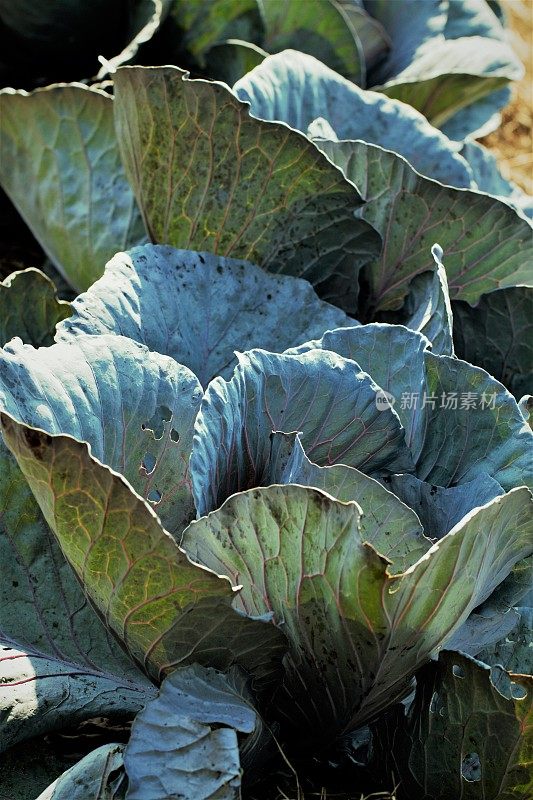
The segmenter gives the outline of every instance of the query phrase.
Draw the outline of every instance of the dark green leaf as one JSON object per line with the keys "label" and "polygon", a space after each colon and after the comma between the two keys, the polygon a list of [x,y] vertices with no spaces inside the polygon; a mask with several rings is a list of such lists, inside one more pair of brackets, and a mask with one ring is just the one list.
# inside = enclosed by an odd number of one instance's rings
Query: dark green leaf
{"label": "dark green leaf", "polygon": [[332,0],[307,0],[304,4],[290,0],[257,0],[260,8],[265,29],[265,35],[262,45],[269,52],[277,52],[293,47],[315,57],[340,73],[358,83],[365,80],[365,65],[362,47],[355,27],[351,25],[343,5]]}
{"label": "dark green leaf", "polygon": [[0,346],[4,346],[12,337],[18,336],[26,343],[38,346],[52,344],[55,331],[56,324],[71,315],[71,307],[69,303],[58,300],[55,286],[43,273],[36,269],[29,269],[13,273],[0,283]]}
{"label": "dark green leaf", "polygon": [[505,674],[498,666],[492,670],[471,658],[458,653],[442,652],[438,661],[428,665],[418,674],[416,696],[405,720],[396,728],[392,756],[384,750],[379,766],[382,771],[386,760],[399,778],[405,795],[411,797],[423,796],[429,800],[456,800],[460,797],[466,800],[526,800],[533,787],[530,768],[530,755],[533,685],[530,677]]}
{"label": "dark green leaf", "polygon": [[472,307],[468,303],[457,301],[453,303],[454,319],[454,339],[458,356],[482,367],[508,387],[518,401],[523,395],[533,393],[533,288],[520,286],[503,289],[482,296],[476,306]]}

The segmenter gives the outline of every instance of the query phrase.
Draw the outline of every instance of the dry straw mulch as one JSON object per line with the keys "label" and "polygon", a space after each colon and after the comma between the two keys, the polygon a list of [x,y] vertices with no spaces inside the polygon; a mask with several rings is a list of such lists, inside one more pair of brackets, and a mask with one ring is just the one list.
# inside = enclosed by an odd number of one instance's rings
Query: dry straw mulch
{"label": "dry straw mulch", "polygon": [[525,77],[514,85],[512,102],[504,109],[501,127],[483,140],[483,144],[491,148],[497,157],[504,177],[512,180],[520,186],[529,194],[533,194],[533,0],[502,0],[502,4],[507,17],[510,44],[525,66]]}

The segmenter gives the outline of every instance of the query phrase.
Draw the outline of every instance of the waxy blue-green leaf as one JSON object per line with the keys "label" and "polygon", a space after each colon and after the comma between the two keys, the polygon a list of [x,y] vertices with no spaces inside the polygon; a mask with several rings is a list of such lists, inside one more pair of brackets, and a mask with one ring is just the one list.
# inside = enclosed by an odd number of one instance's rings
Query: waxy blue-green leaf
{"label": "waxy blue-green leaf", "polygon": [[379,386],[388,393],[387,398],[392,403],[406,431],[406,439],[416,463],[416,471],[411,469],[421,480],[443,487],[466,483],[478,477],[490,476],[506,490],[522,485],[533,486],[533,435],[515,401],[505,388],[483,370],[465,362],[448,356],[437,356],[426,350],[428,342],[422,335],[399,325],[373,324],[327,332],[323,337],[288,352],[304,352],[311,349],[329,350],[354,361],[374,378]]}
{"label": "waxy blue-green leaf", "polygon": [[436,268],[431,272],[423,273],[416,276],[411,283],[409,293],[402,311],[402,322],[406,327],[424,334],[431,343],[432,352],[439,355],[454,355],[453,336],[453,317],[446,272],[442,260],[442,249],[436,244],[431,250],[436,263]]}
{"label": "waxy blue-green leaf", "polygon": [[303,448],[311,460],[324,467],[340,463],[359,468],[369,474],[383,474],[410,468],[413,462],[403,439],[404,432],[397,415],[389,406],[378,408],[378,386],[354,362],[330,353],[314,351],[300,355],[278,355],[256,350],[239,356],[239,363],[229,383],[218,377],[211,382],[204,396],[195,424],[195,434],[190,468],[197,513],[202,515],[216,508],[232,493],[271,482],[271,433],[278,430],[285,433],[300,432]]}
{"label": "waxy blue-green leaf", "polygon": [[144,498],[154,502],[164,525],[177,536],[195,514],[188,473],[188,459],[191,452],[194,422],[202,396],[201,385],[192,373],[169,357],[149,352],[146,347],[122,336],[81,336],[39,350],[14,340],[0,352],[0,405],[3,410],[25,424],[43,429],[51,434],[67,434],[90,444],[94,456],[122,474]]}
{"label": "waxy blue-green leaf", "polygon": [[81,292],[102,274],[105,263],[117,250],[138,244],[145,238],[144,227],[120,160],[113,123],[113,100],[106,92],[79,84],[63,85],[37,90],[31,93],[6,89],[0,92],[0,183],[53,263],[75,289]]}
{"label": "waxy blue-green leaf", "polygon": [[134,721],[130,739],[124,752],[124,762],[128,778],[128,800],[157,800],[174,797],[183,800],[218,798],[222,800],[239,800],[242,770],[239,749],[260,735],[262,725],[242,677],[236,672],[223,674],[215,670],[194,665],[174,671],[163,683],[158,697],[147,704]]}
{"label": "waxy blue-green leaf", "polygon": [[420,111],[434,124],[440,126],[449,120],[462,109],[489,95],[496,104],[494,110],[500,110],[499,98],[495,93],[510,81],[523,77],[523,68],[507,42],[502,24],[482,0],[454,0],[450,3],[441,3],[436,0],[421,3],[417,0],[402,4],[390,3],[386,0],[369,0],[365,7],[382,24],[393,42],[388,58],[372,76],[373,82],[383,84],[378,88],[388,95],[408,103]]}
{"label": "waxy blue-green leaf", "polygon": [[383,479],[387,487],[409,507],[415,511],[422,523],[425,535],[432,539],[441,539],[474,508],[482,506],[505,492],[498,482],[486,474],[481,474],[472,480],[456,486],[443,487],[422,481],[413,475],[404,474],[391,476]]}
{"label": "waxy blue-green leaf", "polygon": [[440,130],[453,142],[462,143],[466,140],[474,140],[488,135],[500,127],[502,120],[501,110],[505,108],[510,103],[512,96],[511,88],[507,86],[489,94],[457,112],[452,118],[440,126]]}
{"label": "waxy blue-green leaf", "polygon": [[66,341],[84,334],[119,334],[147,346],[149,350],[167,355],[190,369],[205,387],[216,374],[231,377],[236,361],[235,352],[259,347],[276,352],[320,335],[328,329],[354,324],[342,311],[319,300],[307,282],[287,276],[274,276],[248,263],[205,253],[175,250],[171,247],[147,245],[114,257],[106,266],[104,276],[74,301],[72,318],[58,329],[57,339]]}
{"label": "waxy blue-green leaf", "polygon": [[527,394],[533,394],[533,288],[518,286],[493,292],[482,296],[477,305],[473,307],[466,303],[457,301],[453,304],[454,314],[454,339],[458,355],[462,358],[482,367],[504,384],[518,400]]}
{"label": "waxy blue-green leaf", "polygon": [[275,680],[285,646],[283,635],[267,619],[249,619],[233,609],[235,596],[227,580],[192,564],[169,533],[165,531],[153,510],[132,488],[123,477],[92,457],[86,445],[67,436],[52,436],[37,429],[28,427],[2,413],[2,432],[61,547],[62,551],[109,630],[117,636],[132,658],[157,681],[177,666],[197,662],[226,670],[235,663],[241,664],[260,683]]}
{"label": "waxy blue-green leaf", "polygon": [[124,746],[119,744],[107,744],[100,747],[90,753],[65,772],[36,799],[39,800],[125,800],[127,791],[127,779],[123,764],[123,758]]}
{"label": "waxy blue-green leaf", "polygon": [[380,722],[373,728],[376,765],[380,773],[394,771],[408,797],[424,796],[428,800],[456,800],[460,797],[470,800],[522,800],[530,795],[533,787],[531,771],[531,751],[533,680],[525,675],[509,675],[496,666],[492,670],[474,659],[459,653],[445,652],[418,673],[416,695],[406,715],[389,721],[394,727],[394,737],[380,741],[383,733]]}
{"label": "waxy blue-green leaf", "polygon": [[314,285],[321,297],[353,311],[358,288],[356,279],[359,268],[379,252],[380,240],[373,228],[365,222],[354,220],[354,211],[362,201],[356,190],[307,138],[283,125],[268,124],[251,117],[247,105],[239,101],[229,88],[214,82],[189,79],[184,71],[173,67],[151,68],[120,68],[115,75],[115,115],[118,139],[124,163],[152,240],[178,247],[248,260],[269,271],[303,277]]}
{"label": "waxy blue-green leaf", "polygon": [[288,50],[265,59],[261,64],[235,84],[234,91],[241,100],[250,102],[251,114],[261,119],[284,122],[305,134],[316,118],[325,118],[339,140],[361,140],[401,154],[421,173],[445,183],[461,187],[471,187],[472,175],[467,163],[457,152],[457,148],[439,131],[431,126],[423,115],[408,105],[390,99],[379,93],[363,90],[309,55],[293,50]]}
{"label": "waxy blue-green leaf", "polygon": [[439,0],[409,0],[403,5],[403,9],[396,4],[390,3],[386,0],[365,0],[365,8],[370,15],[380,23],[388,34],[391,42],[391,47],[387,59],[373,75],[374,81],[384,80],[391,75],[401,73],[415,58],[419,50],[424,44],[443,31],[447,21],[446,6]]}
{"label": "waxy blue-green leaf", "polygon": [[530,556],[516,563],[507,577],[483,603],[473,611],[465,622],[446,643],[446,649],[461,652],[484,659],[478,655],[483,650],[489,649],[492,653],[497,643],[501,644],[520,622],[520,614],[516,607],[525,607],[529,605],[528,591],[532,585],[533,573],[533,557]]}
{"label": "waxy blue-green leaf", "polygon": [[[533,434],[526,424],[513,398],[502,386],[483,370],[458,359],[426,353],[427,398],[436,398],[435,407],[429,402],[424,447],[417,462],[417,476],[428,482],[446,486],[461,484],[488,473],[507,491],[516,486],[525,485],[533,488]],[[448,408],[438,407],[438,402],[444,395]],[[459,399],[456,407],[454,398]]]}
{"label": "waxy blue-green leaf", "polygon": [[514,490],[471,514],[402,575],[390,577],[385,559],[361,539],[359,524],[361,510],[356,503],[342,503],[315,489],[291,485],[255,489],[229,497],[220,509],[190,524],[181,543],[190,557],[220,573],[229,575],[234,585],[243,586],[235,602],[248,614],[272,613],[290,641],[278,709],[290,725],[298,726],[300,737],[318,740],[322,747],[342,731],[353,730],[408,693],[413,672],[426,661],[506,577],[515,563],[533,551],[532,494],[525,488]]}
{"label": "waxy blue-green leaf", "polygon": [[507,43],[476,36],[453,40],[431,42],[408,68],[378,88],[387,96],[409,104],[424,114],[433,125],[439,127],[453,119],[454,115],[478,100],[490,96],[495,104],[494,111],[501,110],[499,89],[503,88],[512,80],[519,80],[523,75],[523,67]]}
{"label": "waxy blue-green leaf", "polygon": [[499,288],[532,283],[530,264],[533,253],[533,242],[530,222],[505,203],[482,193],[461,191],[421,176],[401,157],[376,146],[350,141],[335,142],[318,140],[316,145],[342,169],[345,174],[357,187],[366,201],[355,213],[374,226],[384,240],[381,255],[366,266],[362,275],[367,286],[366,315],[371,316],[377,311],[389,311],[399,309],[408,293],[409,284],[416,275],[434,268],[431,248],[437,241],[443,251],[451,298],[474,303],[484,294]]}
{"label": "waxy blue-green leaf", "polygon": [[519,620],[516,626],[508,632],[506,636],[491,646],[480,651],[477,655],[478,659],[490,665],[499,665],[510,672],[526,675],[533,675],[533,608],[526,606],[520,606],[516,610],[519,615]]}
{"label": "waxy blue-green leaf", "polygon": [[[305,344],[288,352],[303,353],[313,349],[330,351],[356,362],[363,371],[369,374],[379,387],[390,395],[388,399],[396,411],[405,430],[405,440],[416,461],[423,445],[424,427],[424,410],[421,399],[425,388],[425,352],[430,342],[422,335],[399,325],[374,323],[368,325],[326,332],[322,338]],[[411,402],[412,397],[420,397],[420,402]]]}
{"label": "waxy blue-green leaf", "polygon": [[55,286],[50,279],[39,270],[30,268],[9,275],[0,285],[0,346],[4,346],[13,336],[18,336],[26,343],[38,346],[52,344],[57,323],[69,316],[71,312],[70,304],[58,299]]}

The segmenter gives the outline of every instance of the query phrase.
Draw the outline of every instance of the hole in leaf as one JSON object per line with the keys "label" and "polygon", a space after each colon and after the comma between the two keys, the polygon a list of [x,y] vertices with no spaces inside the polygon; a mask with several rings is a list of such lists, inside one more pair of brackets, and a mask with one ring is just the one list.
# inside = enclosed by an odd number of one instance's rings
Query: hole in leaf
{"label": "hole in leaf", "polygon": [[460,678],[464,678],[465,674],[463,668],[458,665],[453,665],[453,675],[456,677]]}
{"label": "hole in leaf", "polygon": [[523,700],[527,695],[527,690],[523,686],[513,682],[511,682],[510,687],[511,694],[514,699]]}
{"label": "hole in leaf", "polygon": [[468,782],[475,782],[481,780],[481,762],[477,753],[473,752],[468,754],[463,758],[461,766],[461,775],[464,780]]}
{"label": "hole in leaf", "polygon": [[150,475],[154,471],[156,464],[156,460],[155,456],[151,453],[147,452],[143,457],[141,464],[142,469],[144,470],[147,475]]}
{"label": "hole in leaf", "polygon": [[141,425],[142,430],[152,430],[155,439],[161,439],[164,433],[166,423],[170,422],[172,417],[172,413],[168,407],[164,406],[158,406],[155,411],[151,419]]}
{"label": "hole in leaf", "polygon": [[157,489],[153,489],[148,493],[147,497],[148,501],[154,504],[158,504],[161,500],[162,496],[161,492]]}
{"label": "hole in leaf", "polygon": [[179,442],[180,436],[178,431],[174,428],[172,428],[170,435],[171,440],[176,443]]}

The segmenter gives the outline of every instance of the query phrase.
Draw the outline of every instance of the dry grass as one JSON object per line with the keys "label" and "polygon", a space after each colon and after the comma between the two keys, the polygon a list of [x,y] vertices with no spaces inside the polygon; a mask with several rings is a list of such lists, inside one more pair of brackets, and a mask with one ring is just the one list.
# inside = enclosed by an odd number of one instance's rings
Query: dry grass
{"label": "dry grass", "polygon": [[502,127],[483,140],[483,144],[491,148],[497,157],[504,177],[512,180],[520,186],[529,194],[533,194],[533,0],[501,0],[507,16],[510,42],[514,50],[525,66],[525,77],[514,85],[512,102],[503,112]]}

